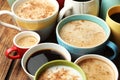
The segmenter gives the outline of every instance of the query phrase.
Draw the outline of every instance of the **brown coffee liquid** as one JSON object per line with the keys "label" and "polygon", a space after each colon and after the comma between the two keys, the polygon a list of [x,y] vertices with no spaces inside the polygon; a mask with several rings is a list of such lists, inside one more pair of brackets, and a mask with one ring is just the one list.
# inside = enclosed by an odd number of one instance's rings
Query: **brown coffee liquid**
{"label": "brown coffee liquid", "polygon": [[112,14],[110,17],[111,19],[119,23],[120,23],[120,13],[114,13],[116,14]]}
{"label": "brown coffee liquid", "polygon": [[44,64],[45,63],[52,60],[61,59],[66,59],[62,56],[61,56],[59,52],[53,50],[47,49],[43,50],[41,50],[36,52],[32,55],[30,56],[26,63],[26,68],[29,73],[33,75],[34,75],[38,68]]}

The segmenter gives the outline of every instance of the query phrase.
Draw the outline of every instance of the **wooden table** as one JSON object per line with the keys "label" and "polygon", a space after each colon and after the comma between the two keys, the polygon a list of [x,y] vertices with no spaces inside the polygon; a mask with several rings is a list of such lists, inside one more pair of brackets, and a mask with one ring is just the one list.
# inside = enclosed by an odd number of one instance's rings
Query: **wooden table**
{"label": "wooden table", "polygon": [[[12,40],[13,38],[19,31],[9,28],[8,28],[4,26],[0,25],[0,80],[30,80],[28,76],[26,75],[21,66],[21,60],[19,59],[16,60],[8,59],[4,54],[7,48],[11,47],[13,44]],[[0,0],[0,10],[10,10],[10,8],[7,2],[7,0]],[[0,15],[0,20],[13,24],[15,24],[12,22],[12,18],[10,16],[6,15],[2,15],[1,17]],[[116,58],[113,62],[115,63],[119,70],[120,72],[120,62],[119,60],[120,56],[119,54],[118,58]],[[56,36],[55,35],[55,34],[53,31],[53,35],[50,39],[49,37],[47,41],[52,42],[56,42],[56,40],[51,39]]]}

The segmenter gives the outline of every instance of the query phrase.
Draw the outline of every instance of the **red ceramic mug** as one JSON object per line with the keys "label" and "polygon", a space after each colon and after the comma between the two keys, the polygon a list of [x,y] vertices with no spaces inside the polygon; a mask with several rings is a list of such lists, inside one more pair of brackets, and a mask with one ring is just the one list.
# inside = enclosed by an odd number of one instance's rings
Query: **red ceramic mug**
{"label": "red ceramic mug", "polygon": [[[23,54],[31,47],[35,46],[36,45],[40,42],[40,37],[36,32],[30,31],[25,31],[18,33],[13,39],[13,43],[14,45],[8,49],[6,50],[5,54],[8,58],[13,59],[18,59],[22,58]],[[17,53],[15,55],[11,54],[13,53]]]}
{"label": "red ceramic mug", "polygon": [[57,0],[59,4],[59,9],[62,9],[64,5],[64,1],[66,0]]}

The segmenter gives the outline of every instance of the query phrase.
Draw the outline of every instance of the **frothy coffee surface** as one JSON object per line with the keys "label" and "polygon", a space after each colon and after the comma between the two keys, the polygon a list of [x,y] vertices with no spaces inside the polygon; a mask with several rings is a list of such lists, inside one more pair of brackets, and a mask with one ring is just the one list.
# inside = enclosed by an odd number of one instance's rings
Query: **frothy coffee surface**
{"label": "frothy coffee surface", "polygon": [[102,61],[97,59],[91,58],[89,59],[84,60],[81,62],[77,64],[82,68],[85,73],[87,77],[87,80],[115,80],[115,79],[114,76],[115,78],[113,70],[110,66],[110,65],[105,62]]}
{"label": "frothy coffee surface", "polygon": [[16,42],[17,44],[18,45],[22,47],[30,47],[36,44],[37,43],[37,39],[35,37],[31,36],[25,36],[21,38]]}
{"label": "frothy coffee surface", "polygon": [[27,19],[33,19],[31,20],[36,19],[41,19],[46,18],[52,15],[55,11],[55,5],[51,4],[53,3],[49,1],[51,0],[28,0],[22,3],[22,4],[18,6],[15,12],[19,17]]}
{"label": "frothy coffee surface", "polygon": [[41,74],[38,80],[45,80],[43,79],[48,80],[83,80],[80,73],[76,70],[70,67],[66,66],[58,65],[60,66],[54,66],[49,68]]}
{"label": "frothy coffee surface", "polygon": [[60,31],[60,35],[63,40],[68,43],[75,46],[80,47],[92,47],[97,45],[103,42],[106,38],[106,34],[102,27],[97,24],[97,23],[85,20],[75,20],[77,21],[72,21],[64,25]]}

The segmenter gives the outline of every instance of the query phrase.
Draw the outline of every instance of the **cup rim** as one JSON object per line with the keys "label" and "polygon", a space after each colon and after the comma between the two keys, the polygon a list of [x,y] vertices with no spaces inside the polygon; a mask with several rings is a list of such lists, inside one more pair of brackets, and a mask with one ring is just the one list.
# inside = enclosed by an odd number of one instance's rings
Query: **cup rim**
{"label": "cup rim", "polygon": [[[78,49],[80,48],[85,49],[89,49],[97,47],[105,43],[108,39],[110,35],[111,31],[106,22],[100,18],[93,15],[87,14],[73,14],[75,15],[71,15],[64,18],[57,24],[56,31],[56,35],[60,40],[61,41],[66,45],[70,45],[68,46]],[[106,35],[106,37],[104,41],[100,43],[95,46],[89,47],[81,47],[75,46],[66,42],[60,37],[59,32],[59,27],[61,23],[65,24],[69,22],[71,21],[69,21],[65,22],[65,20],[70,18],[75,16],[83,16],[95,18],[102,22],[102,24],[103,22],[106,27],[108,31],[108,33],[107,31],[108,35]],[[82,20],[84,19],[80,19],[78,20]],[[86,20],[86,19],[85,18],[85,20]],[[92,22],[93,22],[93,21],[92,20]],[[63,23],[64,22],[66,23]],[[99,24],[98,23],[98,25],[99,25]],[[101,26],[101,25],[100,24],[100,26]],[[105,31],[105,30],[104,29],[104,31]]]}
{"label": "cup rim", "polygon": [[[72,62],[64,60],[54,60],[49,62],[48,62],[43,65],[40,67],[39,68],[36,72],[35,75],[34,80],[36,80],[38,77],[40,73],[39,73],[41,70],[42,69],[46,70],[48,68],[53,66],[62,65],[68,66],[74,68],[72,66],[74,66],[74,67],[78,69],[74,69],[77,70],[79,69],[80,72],[79,72],[81,75],[83,80],[86,80],[86,76],[83,70],[77,65]],[[71,65],[73,65],[71,66],[68,65],[67,64],[67,63]],[[49,66],[48,67],[48,65],[49,65]],[[42,70],[42,71],[43,71],[44,70]]]}
{"label": "cup rim", "polygon": [[[15,12],[14,8],[19,2],[23,2],[25,0],[17,0],[12,4],[11,9],[11,10],[15,17],[21,20],[32,22],[40,21],[44,21],[56,15],[57,15],[57,14],[59,10],[59,5],[57,1],[55,0],[54,1],[55,4],[53,5],[57,6],[54,8],[56,9],[54,13],[53,15],[52,13],[52,15],[42,19],[37,19],[31,20],[33,19],[28,19],[22,18],[18,16],[17,15]],[[53,1],[52,0],[52,2],[53,2]]]}
{"label": "cup rim", "polygon": [[71,0],[75,3],[89,3],[94,1],[95,0],[91,0],[83,1],[79,1]]}
{"label": "cup rim", "polygon": [[[26,62],[32,53],[33,54],[34,52],[38,51],[38,49],[41,50],[39,46],[45,45],[46,46],[46,45],[53,45],[53,46],[56,46],[59,47],[65,50],[66,53],[68,53],[68,54],[66,54],[68,58],[64,59],[68,61],[71,61],[71,56],[70,53],[67,51],[68,50],[63,47],[57,44],[57,43],[51,43],[51,42],[41,43],[31,48],[30,48],[23,55],[22,59],[21,59],[21,64],[24,71],[27,75],[31,77],[34,78],[34,75],[31,74],[27,71],[25,67]],[[51,47],[51,46],[47,46],[47,47]],[[26,55],[29,55],[29,56],[26,56]],[[36,49],[35,51],[34,49]],[[38,48],[35,48],[38,47]],[[47,49],[47,48],[44,48]],[[60,49],[61,50],[61,49]],[[34,51],[33,50],[34,50]]]}
{"label": "cup rim", "polygon": [[[18,47],[18,48],[27,49],[36,45],[40,42],[41,38],[39,34],[33,31],[21,31],[23,32],[19,32],[18,35],[17,33],[13,39],[13,41],[14,45]],[[20,46],[16,43],[16,39],[17,41],[18,37],[24,37],[25,36],[32,36],[36,38],[37,40],[37,42],[33,45],[29,47],[24,47]],[[22,35],[23,36],[21,36],[21,35]]]}
{"label": "cup rim", "polygon": [[[112,18],[109,17],[113,14],[109,15],[110,11],[113,10],[114,8],[118,8],[119,7],[120,8],[120,5],[116,5],[109,8],[108,8],[108,10],[107,10],[107,16],[106,17],[108,16],[108,17],[111,21],[114,22],[114,23],[119,25],[120,23],[116,22],[116,21],[114,21]],[[114,13],[118,13],[118,12],[114,12],[113,15]],[[106,18],[106,19],[108,19]]]}
{"label": "cup rim", "polygon": [[118,76],[119,76],[118,70],[116,66],[112,61],[105,57],[101,55],[95,54],[86,54],[84,55],[79,57],[73,62],[76,64],[80,63],[79,62],[80,60],[80,62],[86,59],[93,58],[104,61],[105,63],[109,64],[109,67],[110,65],[113,70],[115,74],[115,80],[118,80]]}

